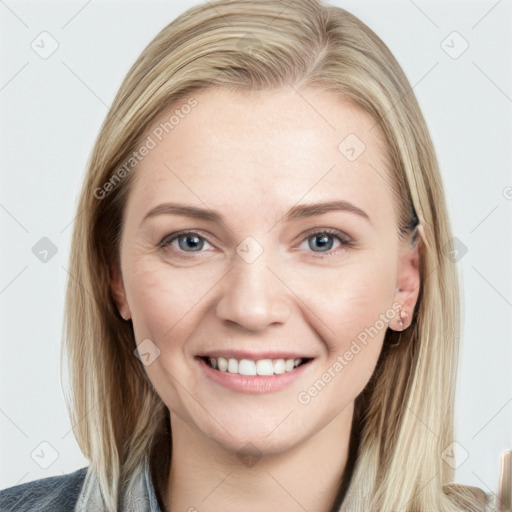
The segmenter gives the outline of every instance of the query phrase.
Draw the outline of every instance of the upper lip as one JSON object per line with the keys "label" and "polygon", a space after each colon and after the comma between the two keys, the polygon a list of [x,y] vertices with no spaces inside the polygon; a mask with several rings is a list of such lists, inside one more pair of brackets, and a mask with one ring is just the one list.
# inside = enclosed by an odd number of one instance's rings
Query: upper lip
{"label": "upper lip", "polygon": [[198,355],[198,357],[211,357],[209,358],[223,357],[227,359],[234,358],[238,360],[245,359],[253,360],[272,359],[310,359],[314,358],[303,353],[287,351],[271,351],[251,352],[238,349],[229,350],[223,349],[225,350],[213,350]]}

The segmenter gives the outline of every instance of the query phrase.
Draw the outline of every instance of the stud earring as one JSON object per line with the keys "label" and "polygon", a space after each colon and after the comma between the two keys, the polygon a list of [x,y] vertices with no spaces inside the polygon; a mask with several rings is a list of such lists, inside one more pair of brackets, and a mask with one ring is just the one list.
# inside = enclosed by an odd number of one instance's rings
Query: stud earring
{"label": "stud earring", "polygon": [[400,306],[398,322],[400,326],[400,330],[404,330],[405,329],[404,325],[408,318],[408,314],[402,310],[402,306]]}
{"label": "stud earring", "polygon": [[409,315],[404,311],[402,310],[402,306],[400,306],[400,311],[398,314],[398,322],[400,325],[400,329],[402,332],[405,328],[404,326],[408,319],[409,319]]}

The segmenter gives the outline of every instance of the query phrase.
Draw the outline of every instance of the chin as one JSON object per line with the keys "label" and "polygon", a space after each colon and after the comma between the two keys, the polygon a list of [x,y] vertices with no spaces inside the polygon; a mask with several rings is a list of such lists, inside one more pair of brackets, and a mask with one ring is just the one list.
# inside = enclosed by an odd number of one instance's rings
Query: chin
{"label": "chin", "polygon": [[251,452],[255,451],[262,454],[278,454],[286,451],[301,443],[305,438],[310,436],[316,425],[311,425],[309,429],[297,416],[298,408],[294,410],[290,409],[284,412],[280,409],[276,411],[254,411],[250,414],[241,411],[227,415],[217,414],[212,410],[215,420],[210,418],[195,422],[198,429],[204,436],[215,442],[218,446],[231,453],[239,454],[245,451]]}
{"label": "chin", "polygon": [[284,453],[298,445],[303,440],[300,436],[292,437],[287,433],[273,434],[269,436],[263,435],[259,432],[248,432],[242,428],[240,431],[234,431],[232,437],[224,432],[217,432],[212,436],[210,434],[210,440],[214,441],[222,450],[240,458],[249,457],[260,457],[270,455],[278,455]]}

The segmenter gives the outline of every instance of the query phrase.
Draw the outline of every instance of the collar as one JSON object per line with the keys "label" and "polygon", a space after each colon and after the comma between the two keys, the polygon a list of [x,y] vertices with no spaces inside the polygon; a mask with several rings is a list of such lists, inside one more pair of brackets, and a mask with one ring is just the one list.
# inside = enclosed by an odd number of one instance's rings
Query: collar
{"label": "collar", "polygon": [[[137,468],[127,483],[120,491],[118,512],[161,512],[155,493],[150,470],[149,459],[147,454]],[[74,512],[88,512],[92,510],[96,512],[106,512],[105,504],[101,495],[99,485],[96,477],[96,473],[89,468],[75,507]]]}

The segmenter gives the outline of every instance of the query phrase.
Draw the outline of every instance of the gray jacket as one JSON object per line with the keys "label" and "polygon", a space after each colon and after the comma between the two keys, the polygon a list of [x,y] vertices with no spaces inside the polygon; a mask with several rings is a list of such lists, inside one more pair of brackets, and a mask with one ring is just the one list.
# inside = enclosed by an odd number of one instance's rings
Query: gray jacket
{"label": "gray jacket", "polygon": [[[0,491],[0,512],[104,512],[103,504],[95,477],[93,472],[88,472],[88,468],[84,467],[72,473],[64,475],[45,478],[22,484]],[[155,493],[149,468],[149,459],[146,457],[138,472],[135,473],[123,492],[121,493],[119,510],[123,512],[161,512]]]}

